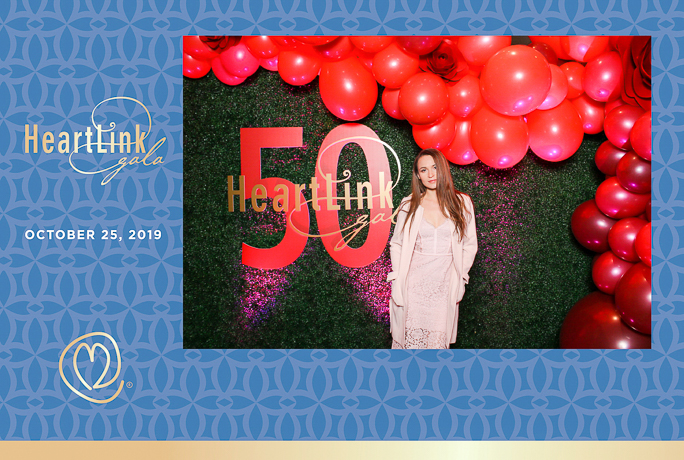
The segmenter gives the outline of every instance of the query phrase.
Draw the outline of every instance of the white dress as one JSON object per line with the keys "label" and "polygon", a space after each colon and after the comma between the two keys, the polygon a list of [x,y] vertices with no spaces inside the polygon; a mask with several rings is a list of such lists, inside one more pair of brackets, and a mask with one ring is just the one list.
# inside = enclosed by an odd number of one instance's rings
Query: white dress
{"label": "white dress", "polygon": [[[448,349],[447,326],[447,313],[449,290],[450,266],[453,262],[451,242],[455,227],[453,221],[447,218],[437,229],[423,217],[421,221],[408,273],[405,333],[405,349]],[[398,342],[393,341],[392,348],[402,348]]]}

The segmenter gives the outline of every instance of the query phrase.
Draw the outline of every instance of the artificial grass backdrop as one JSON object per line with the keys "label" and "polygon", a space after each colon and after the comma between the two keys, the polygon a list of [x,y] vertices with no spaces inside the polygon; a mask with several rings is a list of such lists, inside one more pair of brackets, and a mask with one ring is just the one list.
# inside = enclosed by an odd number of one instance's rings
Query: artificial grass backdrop
{"label": "artificial grass backdrop", "polygon": [[[276,72],[261,70],[234,88],[220,82],[212,73],[198,80],[184,79],[184,348],[389,348],[391,341],[386,311],[388,286],[383,280],[389,270],[388,247],[377,263],[366,269],[349,270],[332,260],[318,238],[310,238],[302,255],[289,267],[268,271],[241,266],[241,242],[264,248],[278,244],[284,232],[283,214],[253,212],[248,200],[246,213],[228,212],[226,176],[240,174],[240,127],[303,127],[303,149],[262,149],[262,177],[281,177],[297,184],[310,182],[321,142],[330,131],[343,122],[328,112],[320,98],[317,80],[301,88],[287,85]],[[543,161],[530,152],[516,167],[500,171],[479,163],[451,168],[456,188],[470,195],[475,202],[479,249],[461,305],[456,348],[558,348],[561,323],[574,303],[595,289],[591,279],[592,254],[576,242],[569,227],[572,213],[579,204],[592,198],[603,177],[592,160],[605,136],[587,136],[577,154],[560,164]],[[372,128],[382,140],[391,145],[400,157],[403,175],[393,194],[394,205],[410,192],[410,167],[420,149],[414,142],[408,122],[395,120],[385,114],[380,102],[381,86],[377,105],[369,116],[357,122]],[[358,146],[345,146],[339,160],[338,177],[345,168],[352,172],[352,182],[369,180],[364,155]],[[360,211],[341,213],[340,222],[354,220]],[[362,232],[351,246],[360,247],[366,236]],[[310,234],[318,233],[312,209]],[[393,180],[398,169],[389,155]]]}

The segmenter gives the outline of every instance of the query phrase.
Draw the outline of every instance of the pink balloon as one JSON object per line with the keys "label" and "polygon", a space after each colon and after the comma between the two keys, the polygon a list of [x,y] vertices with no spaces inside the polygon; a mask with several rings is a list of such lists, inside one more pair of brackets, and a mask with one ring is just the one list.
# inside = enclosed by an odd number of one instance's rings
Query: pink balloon
{"label": "pink balloon", "polygon": [[477,77],[471,75],[467,75],[453,85],[447,85],[447,89],[449,97],[449,109],[451,113],[458,117],[465,118],[471,116],[482,106],[483,102],[480,91],[479,81]]}
{"label": "pink balloon", "polygon": [[437,36],[400,36],[396,38],[396,43],[407,52],[419,55],[423,55],[432,52],[439,46],[442,41],[443,37]]}
{"label": "pink balloon", "polygon": [[488,60],[482,71],[480,78],[481,93],[484,100],[492,109],[502,114],[512,116],[523,115],[531,112],[544,102],[551,86],[552,75],[549,65],[541,53],[527,46],[519,45],[513,45],[500,50]]}
{"label": "pink balloon", "polygon": [[211,62],[203,60],[197,59],[188,54],[184,53],[183,56],[183,75],[190,78],[200,78],[204,76],[208,73],[211,68]]}
{"label": "pink balloon", "polygon": [[616,175],[621,185],[627,190],[636,193],[648,193],[651,189],[651,163],[645,160],[632,152],[627,152],[618,163],[616,170]]}
{"label": "pink balloon", "polygon": [[610,141],[604,141],[599,147],[595,155],[595,162],[599,170],[603,173],[610,176],[615,176],[616,174],[617,165],[622,158],[627,152],[614,146]]}
{"label": "pink balloon", "polygon": [[552,83],[548,94],[545,100],[538,108],[538,110],[547,110],[555,107],[565,100],[568,92],[568,82],[566,77],[562,70],[557,65],[550,65],[552,76]]}
{"label": "pink balloon", "polygon": [[386,87],[393,88],[400,88],[412,76],[419,70],[419,60],[418,56],[412,53],[407,53],[395,43],[391,44],[376,54],[373,60],[373,73],[378,83]]}
{"label": "pink balloon", "polygon": [[592,199],[580,204],[573,213],[571,219],[571,229],[573,234],[579,243],[584,247],[592,251],[601,253],[609,250],[608,239],[608,235],[610,230],[617,220],[608,217],[600,211],[596,204],[595,200]]}
{"label": "pink balloon", "polygon": [[521,116],[513,117],[503,115],[493,110],[488,105],[484,105],[472,118],[470,140],[474,150],[481,161],[489,166],[500,169],[509,168],[521,161],[527,151],[529,143],[528,127]]}
{"label": "pink balloon", "polygon": [[490,58],[499,51],[511,45],[512,40],[512,36],[464,36],[459,38],[458,44],[458,48],[466,61],[470,64],[477,66],[484,66]]}
{"label": "pink balloon", "polygon": [[400,89],[384,88],[382,95],[382,103],[383,107],[387,114],[393,118],[401,120],[405,120],[401,113],[398,100],[399,94]]}
{"label": "pink balloon", "polygon": [[438,76],[429,72],[421,72],[409,78],[401,88],[399,95],[399,105],[402,115],[412,124],[430,124],[442,118],[447,110],[448,106],[448,93],[444,81]]}
{"label": "pink balloon", "polygon": [[623,260],[619,258],[610,251],[602,253],[592,264],[592,278],[596,286],[603,292],[607,294],[613,295],[616,287],[622,277],[634,264]]}
{"label": "pink balloon", "polygon": [[236,76],[245,78],[250,76],[259,68],[259,60],[250,53],[244,43],[239,43],[238,45],[228,48],[220,54],[223,67],[226,71]]}
{"label": "pink balloon", "polygon": [[340,37],[331,42],[314,47],[314,48],[324,61],[337,61],[345,59],[350,56],[354,48],[354,46],[349,37]]}
{"label": "pink balloon", "polygon": [[615,293],[615,302],[617,310],[625,323],[637,331],[646,334],[651,334],[651,271],[649,267],[641,263],[637,263],[627,271],[618,284]]}
{"label": "pink balloon", "polygon": [[594,59],[606,51],[609,45],[609,37],[605,36],[567,36],[560,38],[560,42],[563,49],[572,59],[583,62],[587,62]]}
{"label": "pink balloon", "polygon": [[630,134],[635,123],[644,112],[641,108],[630,105],[624,105],[616,108],[606,115],[604,126],[605,135],[612,144],[619,148],[627,150],[631,149]]}
{"label": "pink balloon", "polygon": [[592,99],[605,102],[619,97],[623,80],[622,61],[618,52],[610,51],[599,56],[586,64],[583,86],[585,91]]}
{"label": "pink balloon", "polygon": [[341,61],[323,63],[320,74],[319,85],[321,97],[326,107],[337,117],[347,121],[356,121],[370,114],[377,102],[378,90],[377,84],[371,73],[360,63],[356,57],[351,57]]}
{"label": "pink balloon", "polygon": [[639,156],[648,161],[651,161],[652,149],[651,135],[652,115],[650,110],[641,115],[634,124],[630,133],[630,142],[634,150]]}
{"label": "pink balloon", "polygon": [[414,125],[412,129],[414,138],[417,144],[423,149],[431,148],[442,149],[451,144],[455,133],[455,125],[456,119],[448,110],[443,118],[429,125]]}
{"label": "pink balloon", "polygon": [[282,51],[278,56],[278,71],[282,79],[286,82],[292,85],[299,86],[307,84],[313,81],[318,75],[321,68],[320,58],[309,49],[301,47],[295,49]]}
{"label": "pink balloon", "polygon": [[651,223],[649,222],[641,229],[637,235],[636,239],[635,244],[636,251],[641,262],[650,267],[652,263],[651,248],[652,237],[651,234]]}
{"label": "pink balloon", "polygon": [[212,70],[218,79],[224,83],[233,86],[238,85],[245,81],[246,77],[239,77],[232,74],[226,71],[223,66],[220,57],[216,57],[212,62]]}
{"label": "pink balloon", "polygon": [[610,177],[600,184],[596,192],[596,203],[600,210],[606,215],[613,218],[620,219],[627,217],[633,217],[637,216],[645,211],[647,204],[650,200],[650,194],[638,194],[625,190],[620,184],[616,177]]}
{"label": "pink balloon", "polygon": [[644,220],[636,217],[632,217],[619,220],[611,229],[608,236],[608,241],[612,252],[618,257],[628,262],[638,262],[639,258],[636,251],[635,242],[639,231],[648,223]]}
{"label": "pink balloon", "polygon": [[577,151],[582,142],[584,133],[582,127],[582,121],[571,101],[564,100],[559,106],[548,110],[536,110],[526,116],[529,133],[529,145],[531,150],[542,159],[555,162],[567,159]]}
{"label": "pink balloon", "polygon": [[603,102],[596,101],[592,99],[583,93],[580,97],[570,100],[577,110],[582,120],[583,129],[586,134],[597,134],[603,131],[605,114]]}
{"label": "pink balloon", "polygon": [[568,82],[568,90],[567,99],[574,99],[584,93],[584,88],[585,68],[582,64],[575,62],[567,62],[560,66],[560,68],[563,72]]}
{"label": "pink balloon", "polygon": [[471,120],[462,120],[456,119],[455,124],[455,133],[451,144],[442,150],[443,153],[450,162],[459,165],[467,165],[473,163],[478,160],[470,141]]}

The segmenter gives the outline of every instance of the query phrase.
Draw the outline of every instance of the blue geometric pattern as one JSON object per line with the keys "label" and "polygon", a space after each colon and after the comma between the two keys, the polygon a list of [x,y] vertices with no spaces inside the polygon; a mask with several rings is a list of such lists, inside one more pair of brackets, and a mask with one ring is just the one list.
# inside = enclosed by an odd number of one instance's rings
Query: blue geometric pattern
{"label": "blue geometric pattern", "polygon": [[[137,2],[110,0],[42,2],[0,1],[0,439],[684,439],[684,206],[684,163],[680,154],[684,113],[684,60],[678,46],[684,34],[684,5],[675,1],[650,2],[476,1],[336,0],[324,3],[300,0],[238,1],[233,2],[164,0]],[[596,34],[653,36],[653,140],[653,349],[640,351],[544,350],[435,351],[339,350],[183,350],[182,345],[182,36],[195,34],[352,35],[508,34],[527,35]],[[150,111],[153,126],[146,147],[166,138],[156,154],[164,158],[162,166],[128,166],[104,186],[101,175],[79,175],[71,167],[65,153],[24,153],[24,125],[38,124],[40,132],[84,131],[96,104],[115,95],[141,100]],[[58,372],[61,351],[73,340],[92,331],[109,333],[120,346],[123,392],[110,403],[91,403],[71,393]],[[27,240],[24,232],[41,229],[117,230],[123,240]],[[122,105],[113,105],[111,117],[130,117],[120,130],[146,121]],[[113,162],[106,154],[79,155],[89,171]],[[127,240],[129,230],[158,230],[162,238]],[[100,372],[90,370],[85,377],[92,383]]]}

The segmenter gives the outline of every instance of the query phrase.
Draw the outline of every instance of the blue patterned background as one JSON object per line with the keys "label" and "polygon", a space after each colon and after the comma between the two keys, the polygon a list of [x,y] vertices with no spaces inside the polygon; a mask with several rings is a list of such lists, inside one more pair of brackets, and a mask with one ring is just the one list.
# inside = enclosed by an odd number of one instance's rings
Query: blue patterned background
{"label": "blue patterned background", "polygon": [[[169,0],[138,2],[109,0],[38,2],[0,1],[0,439],[684,439],[684,310],[679,282],[684,280],[683,209],[684,163],[677,153],[682,135],[684,67],[679,45],[684,35],[684,6],[675,1],[649,2],[532,1],[520,2],[339,0],[325,3],[299,0],[186,2]],[[182,311],[182,66],[181,37],[185,34],[376,34],[653,35],[653,136],[656,153],[653,162],[653,350],[632,351],[516,350],[413,352],[378,350],[183,350],[181,333]],[[90,112],[97,103],[111,96],[132,96],[147,105],[153,118],[152,143],[165,136],[163,167],[126,169],[103,187],[98,176],[83,176],[72,171],[64,154],[23,154],[24,124],[39,124],[41,131],[80,131],[90,124]],[[74,395],[62,382],[58,369],[59,354],[69,342],[90,331],[109,332],[117,341],[122,353],[123,394],[108,404],[92,404]],[[38,228],[129,229],[161,229],[164,237],[155,241],[27,241],[23,231]]]}

